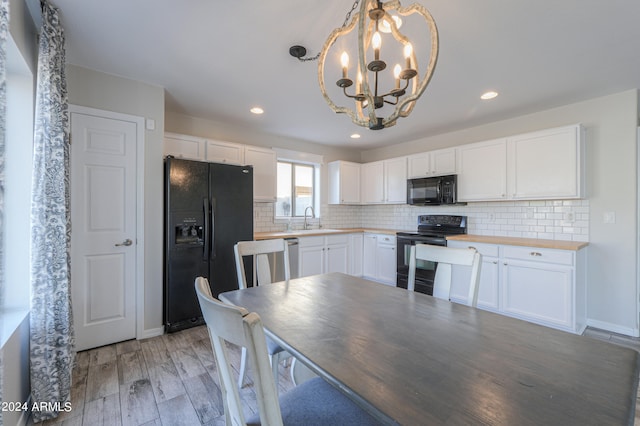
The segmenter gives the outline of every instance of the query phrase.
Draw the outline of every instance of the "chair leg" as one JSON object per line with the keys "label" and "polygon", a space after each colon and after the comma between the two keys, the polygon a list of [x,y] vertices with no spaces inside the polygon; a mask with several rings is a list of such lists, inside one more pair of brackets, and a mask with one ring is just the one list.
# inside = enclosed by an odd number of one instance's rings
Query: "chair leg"
{"label": "chair leg", "polygon": [[273,355],[269,355],[269,358],[271,365],[274,378],[274,382],[276,387],[276,389],[278,389],[279,381],[279,368],[278,370],[280,359],[280,353],[277,353]]}
{"label": "chair leg", "polygon": [[246,371],[246,364],[247,352],[245,347],[242,347],[240,369],[238,381],[238,387],[241,388],[243,384]]}

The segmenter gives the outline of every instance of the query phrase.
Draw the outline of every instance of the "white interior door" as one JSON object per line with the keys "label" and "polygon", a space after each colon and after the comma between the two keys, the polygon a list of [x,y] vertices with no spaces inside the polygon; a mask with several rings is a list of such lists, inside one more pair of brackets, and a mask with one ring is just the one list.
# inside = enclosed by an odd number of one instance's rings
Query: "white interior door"
{"label": "white interior door", "polygon": [[71,208],[72,212],[71,277],[73,310],[77,350],[92,348],[136,337],[136,190],[137,122],[103,117],[92,114],[71,112]]}

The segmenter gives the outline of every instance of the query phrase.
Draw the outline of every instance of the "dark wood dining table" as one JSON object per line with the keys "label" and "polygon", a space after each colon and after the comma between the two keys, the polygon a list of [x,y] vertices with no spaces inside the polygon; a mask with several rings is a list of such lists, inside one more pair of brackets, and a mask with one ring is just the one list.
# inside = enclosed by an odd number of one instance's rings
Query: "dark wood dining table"
{"label": "dark wood dining table", "polygon": [[222,300],[245,308],[260,315],[267,334],[306,365],[341,390],[383,423],[408,425],[469,424],[514,425],[633,425],[640,359],[636,351],[584,336],[578,336],[493,313],[339,273],[329,273],[220,294]]}

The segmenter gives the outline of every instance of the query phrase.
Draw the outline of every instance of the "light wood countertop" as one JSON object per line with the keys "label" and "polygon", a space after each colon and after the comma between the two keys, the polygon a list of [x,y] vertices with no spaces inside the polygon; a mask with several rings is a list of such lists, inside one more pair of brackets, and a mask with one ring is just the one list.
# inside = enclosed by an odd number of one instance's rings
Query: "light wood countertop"
{"label": "light wood countertop", "polygon": [[311,236],[326,236],[340,234],[367,233],[374,233],[394,235],[400,231],[392,229],[360,228],[319,228],[321,229],[300,230],[284,231],[262,232],[258,232],[254,233],[254,239],[257,240],[285,238],[297,238]]}
{"label": "light wood countertop", "polygon": [[461,241],[506,245],[523,246],[530,247],[545,248],[576,251],[588,246],[589,242],[540,239],[524,238],[512,237],[490,236],[466,234],[462,235],[448,236],[446,240]]}

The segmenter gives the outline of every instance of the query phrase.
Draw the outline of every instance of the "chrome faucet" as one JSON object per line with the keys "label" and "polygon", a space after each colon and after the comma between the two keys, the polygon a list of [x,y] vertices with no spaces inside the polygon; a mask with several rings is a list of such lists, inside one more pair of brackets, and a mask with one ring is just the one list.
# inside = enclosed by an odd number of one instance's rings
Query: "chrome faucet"
{"label": "chrome faucet", "polygon": [[305,208],[304,215],[304,228],[305,230],[309,229],[310,225],[307,221],[307,212],[310,208],[311,210],[311,217],[312,219],[315,218],[315,214],[314,210],[312,206],[309,206]]}

